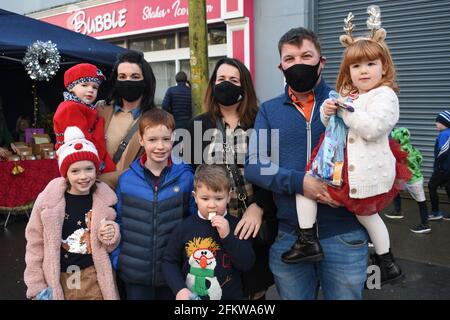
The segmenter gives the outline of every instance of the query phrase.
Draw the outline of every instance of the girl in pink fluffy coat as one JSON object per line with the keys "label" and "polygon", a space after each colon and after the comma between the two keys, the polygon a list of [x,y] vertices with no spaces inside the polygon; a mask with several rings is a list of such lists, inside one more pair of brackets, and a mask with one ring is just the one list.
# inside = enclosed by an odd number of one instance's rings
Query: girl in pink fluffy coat
{"label": "girl in pink fluffy coat", "polygon": [[80,129],[76,127],[68,127],[65,132],[65,142],[57,151],[59,168],[62,177],[52,180],[38,197],[34,205],[25,233],[27,241],[25,258],[26,264],[24,279],[27,286],[27,298],[33,299],[74,300],[100,299],[111,300],[119,299],[112,268],[108,253],[116,248],[120,240],[119,226],[114,222],[116,214],[112,207],[117,201],[116,195],[105,183],[95,181],[100,161],[95,146],[85,138]]}

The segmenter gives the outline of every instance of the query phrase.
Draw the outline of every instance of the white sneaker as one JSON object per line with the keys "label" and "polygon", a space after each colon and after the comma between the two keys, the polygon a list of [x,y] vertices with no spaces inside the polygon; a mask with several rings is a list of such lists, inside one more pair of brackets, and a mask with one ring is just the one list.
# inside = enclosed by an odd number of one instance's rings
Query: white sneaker
{"label": "white sneaker", "polygon": [[394,219],[403,219],[404,217],[402,213],[400,212],[391,212],[393,213],[384,214],[387,218]]}

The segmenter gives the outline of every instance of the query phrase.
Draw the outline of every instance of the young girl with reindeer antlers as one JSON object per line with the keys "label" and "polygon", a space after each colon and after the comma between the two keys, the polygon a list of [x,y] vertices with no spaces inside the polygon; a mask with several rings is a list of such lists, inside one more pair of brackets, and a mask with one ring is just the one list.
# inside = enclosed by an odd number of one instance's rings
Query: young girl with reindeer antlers
{"label": "young girl with reindeer antlers", "polygon": [[117,201],[116,193],[104,183],[96,181],[100,163],[98,153],[93,143],[89,141],[78,127],[67,127],[64,133],[64,142],[57,151],[59,168],[62,177],[56,178],[50,182],[36,200],[25,233],[27,241],[25,259],[26,264],[24,279],[27,286],[27,298],[43,300],[117,300],[119,296],[116,287],[109,253],[119,245],[120,237],[119,227],[115,221],[116,213],[112,207]]}
{"label": "young girl with reindeer antlers", "polygon": [[[387,33],[381,27],[379,7],[371,5],[368,9],[369,17],[367,25],[371,32],[369,37],[353,38],[352,33],[354,26],[352,13],[344,20],[346,35],[340,36],[340,42],[346,47],[337,80],[336,87],[340,95],[338,99],[328,99],[322,104],[320,112],[323,124],[328,125],[331,117],[336,115],[342,119],[348,129],[344,156],[343,181],[339,188],[328,186],[328,192],[332,198],[343,205],[351,212],[355,213],[359,221],[367,230],[375,248],[375,261],[381,271],[381,284],[395,280],[402,276],[401,269],[396,265],[391,251],[388,230],[377,213],[389,204],[401,189],[400,183],[406,183],[410,177],[406,164],[407,153],[402,153],[399,145],[389,140],[389,135],[399,118],[399,104],[396,92],[398,88],[396,81],[396,73],[388,47],[384,41]],[[322,259],[323,253],[316,235],[310,232],[306,232],[307,237],[301,235],[312,228],[316,219],[317,203],[301,195],[297,195],[297,209],[300,227],[299,237],[291,249],[282,256],[284,263],[297,263],[303,261],[318,261]],[[312,160],[320,145],[313,151]]]}

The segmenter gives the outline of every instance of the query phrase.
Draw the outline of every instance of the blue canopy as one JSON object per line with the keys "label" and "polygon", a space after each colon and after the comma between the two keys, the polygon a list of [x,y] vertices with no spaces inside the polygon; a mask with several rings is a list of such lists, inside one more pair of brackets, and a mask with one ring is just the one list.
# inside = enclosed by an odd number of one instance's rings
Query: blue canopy
{"label": "blue canopy", "polygon": [[126,50],[118,46],[84,35],[38,20],[0,9],[0,55],[6,56],[22,58],[28,46],[37,40],[46,41],[50,40],[56,44],[64,61],[85,62],[87,61],[96,64],[108,66],[114,65],[117,55]]}
{"label": "blue canopy", "polygon": [[[22,60],[28,47],[38,40],[45,42],[50,41],[57,45],[61,58],[60,68],[54,77],[49,81],[35,81],[40,104],[39,112],[41,116],[54,111],[63,98],[62,94],[64,90],[63,77],[65,70],[78,63],[85,62],[92,63],[99,67],[108,78],[118,55],[127,50],[118,46],[41,21],[4,10],[0,8],[0,95],[2,99],[3,110],[10,130],[14,129],[16,121],[19,115],[26,115],[33,119],[34,106],[33,108],[32,81],[25,70]],[[104,98],[108,90],[108,83],[106,82],[100,87],[99,98]]]}

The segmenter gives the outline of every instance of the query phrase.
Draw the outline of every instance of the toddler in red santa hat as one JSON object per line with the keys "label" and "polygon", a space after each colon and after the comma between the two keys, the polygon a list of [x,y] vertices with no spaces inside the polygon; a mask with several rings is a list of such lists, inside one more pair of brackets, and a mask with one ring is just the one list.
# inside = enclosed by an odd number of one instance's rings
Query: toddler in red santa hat
{"label": "toddler in red santa hat", "polygon": [[64,75],[64,84],[67,90],[64,94],[64,101],[60,103],[54,116],[53,121],[53,125],[56,138],[56,143],[55,148],[57,151],[64,142],[64,133],[66,128],[70,126],[76,126],[82,131],[86,139],[92,142],[98,151],[98,155],[100,160],[100,173],[115,171],[115,166],[106,149],[104,129],[104,119],[99,116],[94,104],[97,97],[99,87],[105,78],[100,69],[94,65],[87,63],[82,63],[69,68]]}

